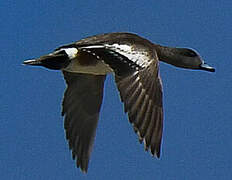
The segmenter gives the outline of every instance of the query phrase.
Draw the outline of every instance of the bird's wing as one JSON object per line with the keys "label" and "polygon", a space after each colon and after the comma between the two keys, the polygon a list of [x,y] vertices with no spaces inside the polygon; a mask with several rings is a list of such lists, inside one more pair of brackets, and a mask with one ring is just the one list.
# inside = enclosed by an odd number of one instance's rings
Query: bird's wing
{"label": "bird's wing", "polygon": [[76,163],[77,167],[80,167],[83,172],[87,172],[89,159],[94,141],[96,132],[97,123],[99,118],[99,114],[102,102],[105,77],[104,75],[95,75],[74,73],[63,71],[64,77],[67,84],[67,88],[64,94],[62,115],[65,117],[64,123],[64,127],[66,131],[66,137],[69,143],[69,146],[72,151],[73,159],[77,158],[76,159]]}
{"label": "bird's wing", "polygon": [[132,46],[124,45],[109,45],[103,48],[100,46],[92,46],[84,47],[82,48],[93,55],[98,56],[114,70],[115,74],[115,78],[118,89],[120,93],[121,99],[124,103],[125,111],[128,113],[129,119],[138,135],[140,140],[140,142],[144,141],[146,150],[150,149],[151,153],[159,158],[160,153],[163,125],[163,114],[162,91],[162,85],[161,80],[159,76],[159,65],[158,58],[156,52],[151,51],[151,48],[133,51],[135,50],[130,47]]}
{"label": "bird's wing", "polygon": [[129,74],[120,76],[116,75],[115,78],[122,102],[124,102],[124,106],[125,112],[128,112],[129,120],[132,124],[136,133],[138,134],[140,142],[144,141],[145,149],[146,150],[150,149],[151,153],[156,156],[160,158],[160,152],[162,135],[163,125],[163,116],[162,93],[162,89],[161,80],[158,74],[158,63],[152,62],[149,66],[141,70],[132,72]]}

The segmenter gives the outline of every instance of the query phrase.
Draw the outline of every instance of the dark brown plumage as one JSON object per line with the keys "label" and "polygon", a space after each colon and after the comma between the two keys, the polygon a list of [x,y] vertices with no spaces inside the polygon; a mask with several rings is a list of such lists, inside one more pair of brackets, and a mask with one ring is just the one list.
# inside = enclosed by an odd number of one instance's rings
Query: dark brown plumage
{"label": "dark brown plumage", "polygon": [[106,75],[113,72],[115,76],[115,79],[125,111],[128,114],[129,120],[138,136],[140,142],[144,142],[146,151],[150,150],[153,156],[160,157],[160,153],[162,137],[163,123],[162,85],[159,73],[159,60],[160,60],[178,67],[214,71],[214,69],[203,62],[199,55],[194,50],[183,48],[174,48],[157,45],[137,35],[129,33],[108,33],[89,37],[68,45],[57,48],[54,52],[36,59],[24,61],[24,64],[42,66],[51,69],[58,69],[62,70],[67,86],[64,96],[62,114],[64,117],[64,126],[69,146],[72,151],[73,159],[76,159],[76,164],[83,172],[87,172],[88,164],[94,141],[103,95],[104,83]]}

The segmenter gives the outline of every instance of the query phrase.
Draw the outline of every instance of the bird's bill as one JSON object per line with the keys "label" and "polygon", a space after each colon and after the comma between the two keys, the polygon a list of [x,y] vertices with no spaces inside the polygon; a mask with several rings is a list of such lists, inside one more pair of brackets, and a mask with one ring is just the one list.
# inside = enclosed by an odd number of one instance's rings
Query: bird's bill
{"label": "bird's bill", "polygon": [[200,65],[200,69],[203,70],[211,72],[215,72],[215,68],[212,67],[205,63],[203,63]]}

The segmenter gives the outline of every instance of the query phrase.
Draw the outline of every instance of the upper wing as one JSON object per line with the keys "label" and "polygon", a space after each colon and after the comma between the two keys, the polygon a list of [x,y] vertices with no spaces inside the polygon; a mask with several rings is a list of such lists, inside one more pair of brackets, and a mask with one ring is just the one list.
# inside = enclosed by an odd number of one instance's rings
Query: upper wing
{"label": "upper wing", "polygon": [[125,112],[128,112],[129,120],[132,124],[139,137],[140,142],[144,141],[145,146],[145,150],[150,149],[151,153],[156,156],[160,158],[160,151],[162,135],[163,125],[163,116],[162,93],[162,88],[161,81],[158,75],[158,64],[153,62],[147,67],[141,70],[133,72],[127,75],[123,76],[115,76],[116,82],[121,96],[121,100],[124,102]]}
{"label": "upper wing", "polygon": [[67,84],[67,88],[64,95],[62,115],[65,116],[64,126],[66,131],[66,137],[69,142],[69,146],[72,151],[73,157],[76,161],[77,167],[80,167],[83,172],[87,172],[89,160],[95,136],[96,132],[97,123],[99,118],[99,114],[102,102],[105,77],[104,75],[96,75],[73,73],[63,71],[64,77]]}
{"label": "upper wing", "polygon": [[158,157],[160,156],[160,149],[162,136],[163,122],[162,86],[161,81],[159,75],[159,67],[157,54],[151,50],[152,49],[144,45],[143,49],[133,49],[134,47],[129,45],[123,44],[124,45],[116,44],[111,45],[107,45],[103,48],[100,46],[95,46],[81,47],[88,50],[86,51],[98,56],[114,70],[115,74],[115,79],[121,96],[121,100],[124,102],[125,112],[128,112],[129,120],[132,124],[135,130],[139,136],[140,141],[144,140],[146,150],[150,149],[152,154]]}

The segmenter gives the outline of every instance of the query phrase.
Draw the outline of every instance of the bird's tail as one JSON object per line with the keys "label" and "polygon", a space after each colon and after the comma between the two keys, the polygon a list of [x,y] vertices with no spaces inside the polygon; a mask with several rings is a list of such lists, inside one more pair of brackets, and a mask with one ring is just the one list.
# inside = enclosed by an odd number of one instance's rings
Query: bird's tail
{"label": "bird's tail", "polygon": [[66,52],[63,50],[59,51],[56,51],[53,53],[43,56],[40,57],[36,59],[32,59],[24,61],[23,63],[24,65],[41,66],[45,67],[50,69],[59,70],[66,67],[70,63],[70,59]]}

